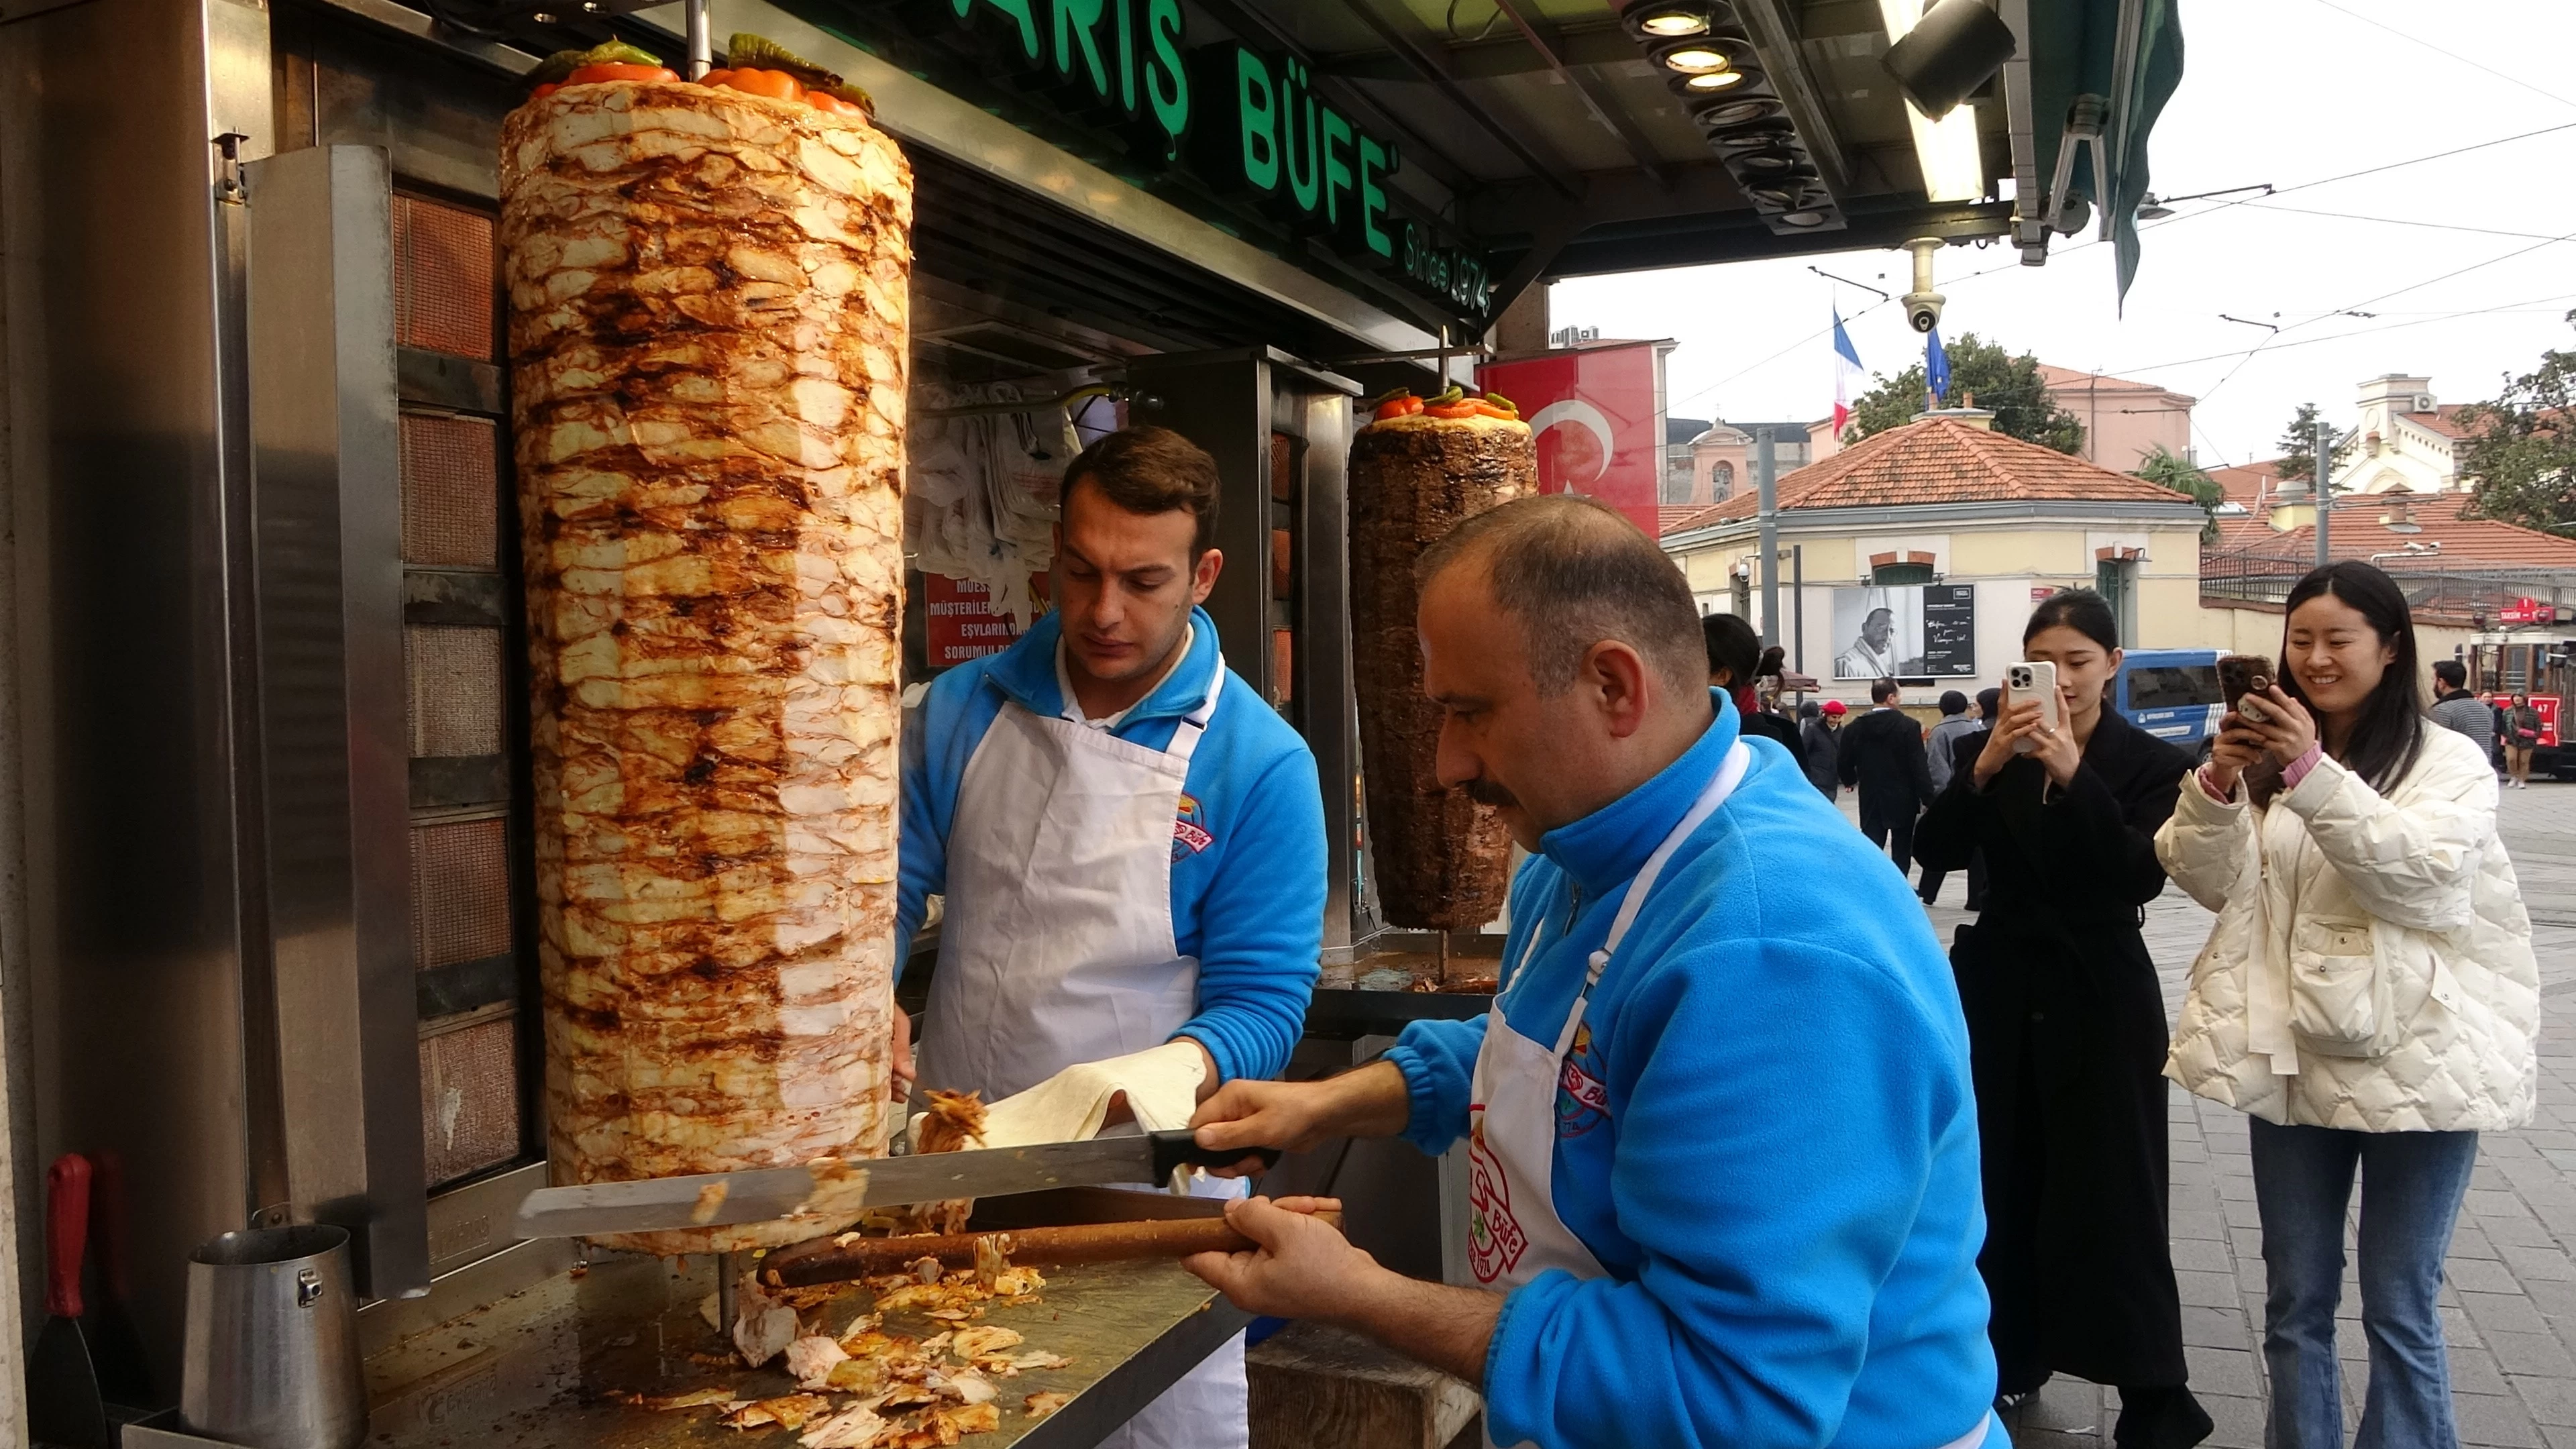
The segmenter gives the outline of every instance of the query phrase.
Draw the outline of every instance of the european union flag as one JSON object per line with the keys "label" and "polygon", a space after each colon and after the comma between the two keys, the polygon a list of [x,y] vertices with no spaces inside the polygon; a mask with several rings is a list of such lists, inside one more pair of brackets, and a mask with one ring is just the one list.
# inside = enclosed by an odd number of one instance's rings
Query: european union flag
{"label": "european union flag", "polygon": [[1941,400],[1950,389],[1951,379],[1950,367],[1936,327],[1927,333],[1926,364],[1927,386],[1930,397],[1929,407],[1938,409],[1941,405]]}

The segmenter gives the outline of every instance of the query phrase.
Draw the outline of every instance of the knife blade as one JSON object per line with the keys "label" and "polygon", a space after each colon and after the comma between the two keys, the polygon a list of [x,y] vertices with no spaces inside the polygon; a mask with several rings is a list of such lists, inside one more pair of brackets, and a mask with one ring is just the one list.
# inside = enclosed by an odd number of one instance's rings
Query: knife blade
{"label": "knife blade", "polygon": [[796,1166],[543,1188],[528,1193],[514,1217],[513,1232],[523,1238],[600,1235],[704,1228],[804,1217],[852,1222],[865,1207],[971,1198],[1113,1182],[1161,1183],[1182,1166],[1223,1167],[1253,1156],[1275,1165],[1277,1149],[1204,1150],[1188,1129],[1067,1142],[873,1159],[832,1159]]}

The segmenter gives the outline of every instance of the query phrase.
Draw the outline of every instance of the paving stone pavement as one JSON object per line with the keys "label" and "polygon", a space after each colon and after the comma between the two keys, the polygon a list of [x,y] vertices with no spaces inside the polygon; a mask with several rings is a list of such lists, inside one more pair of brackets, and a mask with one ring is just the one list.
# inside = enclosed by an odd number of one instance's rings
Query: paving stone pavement
{"label": "paving stone pavement", "polygon": [[[2536,783],[2502,795],[2501,826],[2533,921],[2544,1007],[2538,1111],[2530,1128],[2486,1135],[2449,1255],[2441,1306],[2462,1444],[2517,1449],[2576,1449],[2576,1177],[2576,784]],[[2260,1349],[2265,1283],[2244,1114],[2169,1087],[2172,1243],[2193,1390],[2217,1423],[2212,1449],[2261,1449],[2266,1390]],[[2020,1449],[2092,1449],[2109,1444],[2119,1402],[2113,1390],[2060,1377],[2007,1421]],[[2205,941],[2212,916],[2170,886],[2146,911],[2145,939],[2163,977],[2169,1018],[2180,1006],[2188,967]],[[2346,1286],[2338,1326],[2347,1433],[2357,1424],[2367,1375],[2348,1222]],[[1965,876],[1954,875],[1929,913],[1944,942],[1962,920]]]}

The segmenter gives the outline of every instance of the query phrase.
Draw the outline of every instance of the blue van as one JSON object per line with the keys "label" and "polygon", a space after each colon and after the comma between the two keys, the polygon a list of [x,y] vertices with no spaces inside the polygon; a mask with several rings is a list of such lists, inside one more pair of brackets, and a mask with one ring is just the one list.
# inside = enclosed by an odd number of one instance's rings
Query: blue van
{"label": "blue van", "polygon": [[2216,663],[2227,652],[2215,649],[2127,650],[2115,686],[2115,705],[2130,722],[2151,735],[2205,758],[2224,712]]}

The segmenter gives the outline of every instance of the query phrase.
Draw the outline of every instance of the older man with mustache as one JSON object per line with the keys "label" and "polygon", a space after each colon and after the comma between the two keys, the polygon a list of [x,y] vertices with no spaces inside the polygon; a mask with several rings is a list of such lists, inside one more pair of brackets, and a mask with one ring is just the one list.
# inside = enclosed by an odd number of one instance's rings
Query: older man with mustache
{"label": "older man with mustache", "polygon": [[1419,623],[1427,692],[1444,707],[1440,777],[1496,805],[1531,858],[1514,882],[1505,986],[1485,1021],[1415,1023],[1385,1061],[1321,1083],[1228,1082],[1197,1113],[1203,1145],[1309,1147],[1336,1135],[1402,1135],[1430,1153],[1467,1140],[1473,1288],[1416,1282],[1384,1269],[1312,1214],[1317,1199],[1243,1200],[1227,1215],[1260,1249],[1188,1262],[1248,1310],[1343,1324],[1482,1387],[1489,1443],[1559,1446],[1830,1445],[1957,1449],[2003,1444],[1976,1254],[1984,1234],[1966,1034],[1947,965],[1903,879],[1822,801],[1784,752],[1745,746],[1732,704],[1711,690],[1689,588],[1653,543],[1610,508],[1562,495],[1510,503],[1470,520],[1425,556]]}

